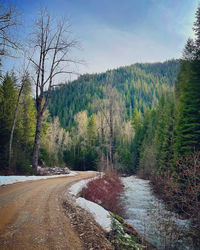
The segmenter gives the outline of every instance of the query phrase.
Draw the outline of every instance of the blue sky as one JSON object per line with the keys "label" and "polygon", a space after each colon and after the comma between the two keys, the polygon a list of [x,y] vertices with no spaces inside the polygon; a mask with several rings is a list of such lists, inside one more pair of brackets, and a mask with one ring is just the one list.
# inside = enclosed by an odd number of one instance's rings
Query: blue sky
{"label": "blue sky", "polygon": [[[23,13],[23,20],[24,26],[20,29],[23,29],[21,34],[27,34],[30,29],[30,26],[37,13],[40,6],[46,6],[50,12],[56,17],[65,16],[69,17],[74,37],[80,41],[82,49],[75,51],[72,56],[85,60],[86,65],[79,68],[80,73],[88,73],[101,72],[121,66],[128,65],[138,62],[153,62],[162,61],[173,58],[179,58],[185,43],[189,36],[193,36],[192,27],[196,10],[198,5],[199,0],[45,0],[13,0],[7,1],[15,4]],[[6,68],[12,67],[16,62],[8,60]]]}

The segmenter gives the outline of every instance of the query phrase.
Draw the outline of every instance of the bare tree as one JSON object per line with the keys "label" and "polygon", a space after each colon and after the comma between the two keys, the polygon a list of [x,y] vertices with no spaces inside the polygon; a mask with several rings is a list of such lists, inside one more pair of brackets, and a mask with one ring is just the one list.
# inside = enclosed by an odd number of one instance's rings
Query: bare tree
{"label": "bare tree", "polygon": [[7,5],[4,3],[5,2],[0,0],[0,56],[10,56],[10,50],[15,50],[19,48],[19,44],[16,39],[16,35],[14,31],[19,24],[19,17],[20,15],[15,6],[9,5]]}
{"label": "bare tree", "polygon": [[50,16],[46,10],[41,10],[39,17],[34,26],[33,38],[31,42],[34,47],[34,56],[29,58],[34,68],[35,72],[35,76],[33,79],[35,83],[36,95],[36,128],[34,145],[32,165],[35,172],[37,172],[38,158],[39,145],[40,137],[41,130],[42,118],[47,106],[50,96],[52,90],[57,84],[56,80],[59,75],[63,74],[67,74],[76,73],[71,70],[67,70],[69,67],[70,63],[77,63],[69,58],[69,53],[71,49],[77,45],[76,41],[70,38],[69,34],[70,28],[69,24],[64,18],[57,22]]}
{"label": "bare tree", "polygon": [[[102,144],[102,149],[107,148],[107,160],[109,157],[110,168],[113,169],[114,165],[114,139],[115,133],[117,129],[120,125],[122,121],[124,114],[124,105],[121,101],[121,99],[117,90],[110,85],[107,85],[104,89],[104,98],[103,100],[97,99],[95,104],[94,105],[99,112],[100,120],[99,128],[97,128],[101,130]],[[108,145],[104,147],[105,143],[105,132],[108,132]],[[106,123],[107,128],[106,130],[105,125]]]}
{"label": "bare tree", "polygon": [[109,151],[111,168],[113,168],[114,164],[114,128],[116,128],[121,124],[121,120],[123,116],[123,114],[124,108],[122,103],[121,102],[119,94],[117,90],[109,85],[108,85],[106,89],[104,90],[105,92],[105,97],[107,100],[107,116],[106,120],[108,124],[109,128],[109,144],[110,146]]}

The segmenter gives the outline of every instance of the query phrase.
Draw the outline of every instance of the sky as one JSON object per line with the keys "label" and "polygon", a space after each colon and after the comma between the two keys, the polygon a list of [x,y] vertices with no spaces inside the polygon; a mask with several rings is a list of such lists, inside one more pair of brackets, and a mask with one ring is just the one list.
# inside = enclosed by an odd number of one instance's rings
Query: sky
{"label": "sky", "polygon": [[[85,61],[84,65],[77,66],[79,73],[90,73],[103,72],[107,70],[139,62],[156,62],[163,61],[174,58],[180,58],[185,43],[188,38],[193,36],[192,28],[195,18],[195,14],[199,1],[197,0],[33,0],[8,0],[5,2],[15,4],[22,13],[22,21],[23,25],[19,31],[22,38],[30,32],[33,21],[37,16],[40,6],[47,7],[49,12],[56,18],[64,16],[68,17],[71,24],[71,29],[73,36],[80,42],[81,48],[73,51],[71,56]],[[15,66],[18,61],[8,59],[3,67],[7,70]]]}

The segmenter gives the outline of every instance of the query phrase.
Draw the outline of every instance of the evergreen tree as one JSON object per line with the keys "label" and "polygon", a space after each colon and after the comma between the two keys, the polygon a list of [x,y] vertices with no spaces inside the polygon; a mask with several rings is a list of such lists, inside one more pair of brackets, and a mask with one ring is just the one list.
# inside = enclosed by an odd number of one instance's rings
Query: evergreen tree
{"label": "evergreen tree", "polygon": [[33,143],[34,139],[35,127],[36,116],[36,112],[33,98],[31,96],[31,83],[29,79],[30,78],[27,78],[23,89],[22,96],[20,104],[20,111],[18,117],[18,123],[22,123],[20,125],[22,128],[22,132],[21,137],[22,141],[26,147],[28,144]]}
{"label": "evergreen tree", "polygon": [[87,133],[88,145],[92,147],[93,146],[94,146],[96,138],[96,123],[94,114],[92,114],[92,115],[88,120],[87,129]]}
{"label": "evergreen tree", "polygon": [[183,51],[183,58],[186,60],[191,60],[195,59],[195,48],[196,50],[195,45],[193,39],[189,38],[187,42]]}
{"label": "evergreen tree", "polygon": [[176,141],[176,145],[177,157],[181,156],[188,155],[200,149],[200,60],[195,60],[193,61],[182,61],[177,86],[177,96],[178,100],[177,107],[177,111],[176,134],[177,132]]}
{"label": "evergreen tree", "polygon": [[194,46],[195,52],[194,50],[195,58],[198,60],[200,60],[200,4],[198,8],[199,9],[197,9],[195,17],[196,17],[196,21],[195,21],[193,29],[195,33],[195,41]]}
{"label": "evergreen tree", "polygon": [[16,104],[17,96],[17,91],[13,81],[12,80],[11,78],[7,73],[3,80],[1,88],[0,109],[0,139],[1,137],[0,144],[0,156],[1,168],[5,169],[8,165],[8,145],[10,136],[10,132],[13,118],[13,116]]}
{"label": "evergreen tree", "polygon": [[[194,29],[196,37],[194,43],[188,41],[184,50],[183,60],[181,61],[181,65],[176,88],[177,100],[177,112],[176,131],[177,135],[176,140],[176,149],[177,153],[176,157],[178,157],[192,154],[195,150],[196,151],[200,150],[200,6],[196,13],[196,21],[194,24]],[[194,55],[188,57],[187,55]]]}

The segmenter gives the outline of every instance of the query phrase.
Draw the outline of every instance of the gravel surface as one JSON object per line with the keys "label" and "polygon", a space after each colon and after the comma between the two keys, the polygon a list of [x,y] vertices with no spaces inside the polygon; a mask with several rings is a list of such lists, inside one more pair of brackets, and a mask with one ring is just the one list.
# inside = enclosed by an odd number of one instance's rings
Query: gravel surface
{"label": "gravel surface", "polygon": [[[112,247],[105,237],[105,233],[95,221],[90,214],[72,203],[72,199],[68,195],[67,188],[78,180],[94,177],[96,173],[78,172],[77,176],[54,178],[45,180],[33,181],[29,181],[0,187],[0,249],[17,249],[21,250],[38,249],[58,249],[81,250],[86,249],[90,250],[95,249],[113,249]],[[65,207],[63,207],[63,202],[65,202]]]}

